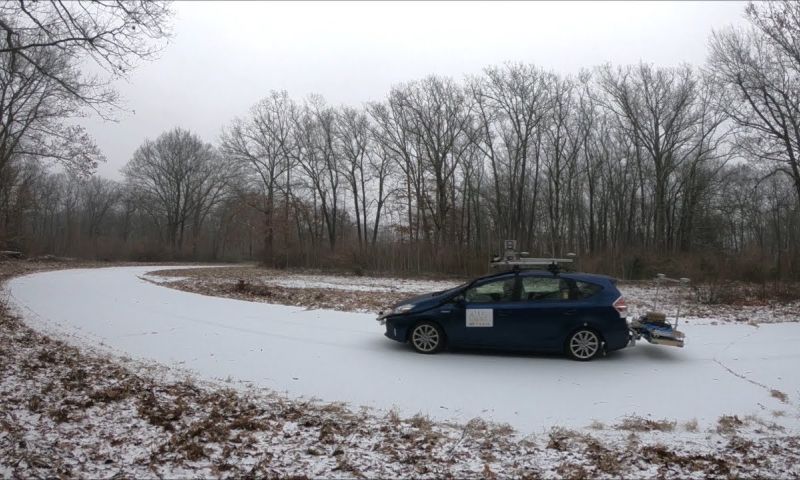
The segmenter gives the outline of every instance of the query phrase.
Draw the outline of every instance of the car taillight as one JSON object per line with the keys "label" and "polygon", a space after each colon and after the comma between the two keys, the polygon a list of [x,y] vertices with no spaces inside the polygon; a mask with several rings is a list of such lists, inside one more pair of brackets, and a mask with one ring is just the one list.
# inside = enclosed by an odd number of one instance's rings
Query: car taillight
{"label": "car taillight", "polygon": [[617,310],[621,317],[625,317],[627,313],[628,309],[628,308],[625,302],[624,297],[620,296],[613,304],[612,306]]}

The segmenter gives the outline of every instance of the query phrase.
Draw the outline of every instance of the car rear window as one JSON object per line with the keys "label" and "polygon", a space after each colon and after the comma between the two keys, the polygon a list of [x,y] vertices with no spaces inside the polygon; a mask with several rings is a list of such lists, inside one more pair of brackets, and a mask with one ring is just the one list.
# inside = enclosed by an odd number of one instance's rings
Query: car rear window
{"label": "car rear window", "polygon": [[578,294],[578,299],[582,299],[589,298],[593,296],[602,290],[602,286],[593,283],[582,281],[575,281],[576,286]]}

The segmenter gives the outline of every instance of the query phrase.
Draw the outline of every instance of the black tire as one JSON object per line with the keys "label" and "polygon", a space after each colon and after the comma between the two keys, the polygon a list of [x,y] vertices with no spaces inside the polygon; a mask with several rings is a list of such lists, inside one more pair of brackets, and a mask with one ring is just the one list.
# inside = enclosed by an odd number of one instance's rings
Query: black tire
{"label": "black tire", "polygon": [[587,328],[580,328],[571,334],[567,339],[565,346],[565,352],[571,358],[578,361],[589,361],[597,357],[602,351],[604,347],[604,343],[602,337],[594,330]]}
{"label": "black tire", "polygon": [[440,326],[433,322],[428,321],[424,321],[414,325],[409,333],[409,341],[414,350],[423,354],[433,354],[443,350],[445,343],[445,338],[444,333]]}

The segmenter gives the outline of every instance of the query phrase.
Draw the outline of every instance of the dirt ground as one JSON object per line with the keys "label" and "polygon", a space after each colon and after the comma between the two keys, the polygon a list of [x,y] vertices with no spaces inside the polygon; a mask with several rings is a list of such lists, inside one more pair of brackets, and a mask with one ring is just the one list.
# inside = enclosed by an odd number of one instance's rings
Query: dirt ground
{"label": "dirt ground", "polygon": [[[699,432],[696,424],[630,417],[612,425],[594,424],[578,431],[555,427],[534,435],[520,436],[507,426],[476,419],[462,425],[434,422],[425,417],[400,418],[396,413],[354,409],[345,405],[287,399],[272,392],[197,381],[183,372],[115,357],[98,351],[77,348],[28,328],[2,301],[0,305],[0,461],[0,476],[5,478],[72,477],[90,478],[237,477],[297,478],[603,478],[742,477],[797,478],[800,474],[800,437],[783,431],[781,426],[760,418],[721,417],[715,428]],[[0,261],[0,279],[55,268],[93,266],[88,263]]]}

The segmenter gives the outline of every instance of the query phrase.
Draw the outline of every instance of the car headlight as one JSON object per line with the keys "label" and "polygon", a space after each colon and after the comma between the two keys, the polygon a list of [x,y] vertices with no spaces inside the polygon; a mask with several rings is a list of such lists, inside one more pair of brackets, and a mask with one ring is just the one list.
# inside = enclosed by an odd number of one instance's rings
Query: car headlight
{"label": "car headlight", "polygon": [[409,311],[414,308],[415,304],[403,304],[393,309],[392,312],[394,314],[398,314],[405,313]]}

